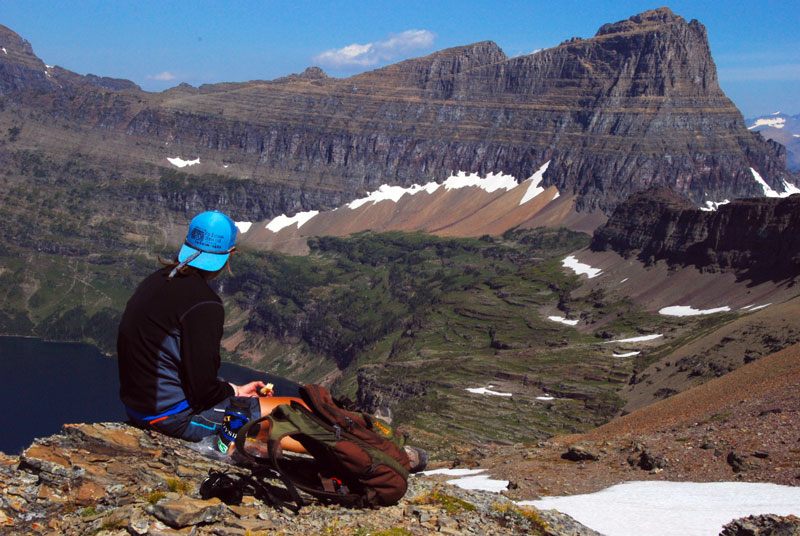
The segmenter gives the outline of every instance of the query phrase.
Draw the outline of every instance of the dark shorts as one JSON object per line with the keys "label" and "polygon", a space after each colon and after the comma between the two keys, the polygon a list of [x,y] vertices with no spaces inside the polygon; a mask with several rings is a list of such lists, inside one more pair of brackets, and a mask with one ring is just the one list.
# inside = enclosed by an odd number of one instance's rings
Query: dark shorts
{"label": "dark shorts", "polygon": [[[208,436],[217,434],[217,430],[222,424],[225,411],[234,397],[229,397],[211,408],[199,413],[195,413],[190,409],[177,413],[167,418],[154,423],[144,423],[146,428],[151,428],[170,436],[194,442],[200,441]],[[256,397],[236,397],[250,404],[250,420],[256,419],[261,416],[260,407],[260,399]]]}

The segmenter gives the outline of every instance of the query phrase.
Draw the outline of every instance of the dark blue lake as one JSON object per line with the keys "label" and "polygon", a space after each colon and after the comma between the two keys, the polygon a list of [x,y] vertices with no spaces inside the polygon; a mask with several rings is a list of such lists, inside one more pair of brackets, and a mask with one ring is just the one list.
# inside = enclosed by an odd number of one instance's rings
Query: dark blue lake
{"label": "dark blue lake", "polygon": [[[0,337],[0,426],[0,451],[10,454],[17,454],[31,443],[33,439],[58,433],[64,423],[126,421],[127,417],[118,396],[119,385],[116,359],[105,356],[94,347],[84,344],[47,342],[36,339],[13,337]],[[297,396],[297,385],[285,379],[229,363],[223,363],[219,374],[228,380],[239,384],[255,380],[274,383],[277,395]]]}

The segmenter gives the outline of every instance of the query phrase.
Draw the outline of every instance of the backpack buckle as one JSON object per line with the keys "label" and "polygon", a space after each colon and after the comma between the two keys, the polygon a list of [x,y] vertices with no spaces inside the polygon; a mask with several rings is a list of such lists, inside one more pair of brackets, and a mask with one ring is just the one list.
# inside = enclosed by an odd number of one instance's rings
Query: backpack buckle
{"label": "backpack buckle", "polygon": [[335,493],[342,495],[346,495],[348,492],[347,488],[344,486],[342,481],[338,478],[332,477],[331,479]]}

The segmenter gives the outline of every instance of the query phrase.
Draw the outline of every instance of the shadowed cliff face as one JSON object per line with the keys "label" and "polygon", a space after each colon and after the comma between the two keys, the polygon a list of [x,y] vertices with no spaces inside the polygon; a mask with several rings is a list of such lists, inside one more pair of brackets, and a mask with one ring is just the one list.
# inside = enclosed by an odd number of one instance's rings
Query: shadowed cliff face
{"label": "shadowed cliff face", "polygon": [[640,260],[650,263],[663,259],[673,264],[694,265],[708,271],[732,269],[755,281],[772,280],[776,281],[800,275],[800,237],[796,234],[800,224],[800,194],[781,199],[769,198],[737,200],[712,212],[697,210],[689,203],[672,192],[662,189],[655,189],[635,195],[618,207],[607,223],[596,231],[590,247],[596,251],[611,249],[625,255],[637,255]]}
{"label": "shadowed cliff face", "polygon": [[330,79],[317,69],[273,81],[191,87],[183,85],[159,94],[144,93],[122,81],[79,76],[59,68],[46,69],[24,41],[8,30],[0,33],[0,43],[15,51],[0,55],[0,89],[8,114],[35,107],[38,128],[70,130],[79,136],[44,136],[52,152],[73,152],[92,142],[92,156],[100,162],[113,162],[123,176],[134,173],[153,176],[169,157],[200,158],[201,164],[185,170],[191,173],[255,179],[258,183],[296,187],[294,197],[283,199],[276,213],[260,214],[261,219],[298,210],[325,209],[386,184],[410,185],[444,180],[454,171],[507,173],[524,180],[550,159],[544,183],[577,197],[578,210],[600,209],[608,213],[630,194],[654,184],[669,185],[697,204],[707,200],[762,195],[748,168],[754,168],[778,192],[789,178],[780,148],[747,131],[740,113],[720,90],[704,27],[662,8],[601,27],[594,39],[572,39],[555,48],[511,59],[489,41],[443,51],[345,79]]}

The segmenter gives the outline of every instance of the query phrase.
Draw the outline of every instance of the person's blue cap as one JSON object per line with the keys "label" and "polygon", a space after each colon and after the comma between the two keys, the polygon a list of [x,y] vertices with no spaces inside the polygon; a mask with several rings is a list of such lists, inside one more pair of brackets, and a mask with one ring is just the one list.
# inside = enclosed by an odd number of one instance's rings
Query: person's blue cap
{"label": "person's blue cap", "polygon": [[232,219],[220,211],[208,211],[200,214],[193,218],[190,224],[185,242],[180,251],[178,257],[180,264],[173,274],[185,264],[203,270],[213,272],[223,268],[235,246],[237,235],[237,229]]}

